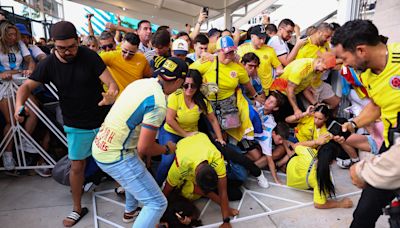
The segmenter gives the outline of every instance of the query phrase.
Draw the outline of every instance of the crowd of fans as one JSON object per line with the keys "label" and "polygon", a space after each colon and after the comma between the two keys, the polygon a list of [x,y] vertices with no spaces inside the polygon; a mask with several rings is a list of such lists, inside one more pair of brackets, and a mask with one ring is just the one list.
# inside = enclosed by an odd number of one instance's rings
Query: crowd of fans
{"label": "crowd of fans", "polygon": [[[265,16],[262,24],[251,27],[248,31],[211,29],[206,33],[200,32],[201,25],[207,20],[207,14],[202,11],[194,28],[174,34],[167,25],[160,26],[153,34],[150,21],[141,20],[136,29],[123,27],[118,16],[118,24],[106,23],[106,30],[95,36],[91,23],[92,15],[88,15],[89,36],[77,37],[75,26],[68,22],[57,22],[51,29],[52,41],[38,40],[34,46],[32,35],[24,25],[2,21],[0,27],[0,75],[2,82],[7,82],[17,75],[29,78],[18,89],[15,107],[15,117],[48,151],[52,135],[47,131],[36,136],[37,117],[23,106],[28,97],[43,108],[55,102],[47,111],[65,132],[68,140],[68,157],[71,161],[70,181],[74,206],[73,211],[63,222],[64,226],[74,226],[88,211],[80,202],[85,174],[86,159],[92,156],[103,171],[117,182],[116,194],[125,194],[126,204],[123,222],[134,222],[133,227],[154,227],[158,224],[173,227],[188,227],[200,225],[198,210],[191,201],[207,196],[221,207],[222,227],[230,227],[230,218],[238,214],[238,210],[229,207],[228,201],[241,199],[240,185],[247,180],[248,174],[253,175],[262,189],[270,186],[262,170],[269,169],[276,184],[283,184],[276,171],[286,172],[288,186],[300,189],[313,189],[315,208],[353,207],[352,201],[348,198],[334,200],[335,187],[331,178],[330,165],[334,160],[342,168],[347,168],[360,161],[359,151],[371,152],[374,156],[390,147],[388,129],[396,124],[397,114],[400,110],[399,98],[400,44],[387,44],[371,21],[357,20],[348,22],[342,27],[335,23],[323,23],[306,29],[305,35],[301,35],[299,26],[289,19],[283,19],[277,26],[269,23],[269,17]],[[355,212],[352,227],[371,227],[382,212],[367,201],[380,193],[370,185],[365,191]],[[1,93],[0,109],[5,121],[4,137],[12,125],[8,109],[9,93]],[[15,168],[12,140],[3,153],[3,165],[8,171]],[[58,90],[59,102],[43,84],[53,83]],[[392,193],[378,199],[382,207],[394,197]],[[49,169],[36,169],[41,176],[51,176]],[[29,142],[20,141],[28,153]],[[38,165],[46,164],[42,159],[36,159]],[[339,132],[333,130],[336,124],[340,126]],[[151,163],[159,163],[155,171]],[[23,110],[29,115],[20,115]]]}

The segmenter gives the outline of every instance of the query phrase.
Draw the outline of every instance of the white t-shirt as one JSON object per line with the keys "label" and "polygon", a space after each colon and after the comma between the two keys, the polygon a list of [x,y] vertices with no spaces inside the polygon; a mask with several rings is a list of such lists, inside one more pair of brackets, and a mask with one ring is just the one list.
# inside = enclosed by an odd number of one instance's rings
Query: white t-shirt
{"label": "white t-shirt", "polygon": [[43,54],[46,55],[40,48],[35,45],[31,44],[30,45],[29,43],[28,48],[33,59],[36,61],[38,57],[39,56]]}
{"label": "white t-shirt", "polygon": [[272,132],[273,130],[276,126],[277,125],[272,114],[264,114],[263,106],[257,103],[256,108],[262,122],[263,131],[262,133],[254,134],[254,136],[257,142],[258,142],[262,149],[262,153],[268,156],[272,156],[272,146],[273,142],[272,137]]}
{"label": "white t-shirt", "polygon": [[10,70],[22,70],[23,57],[31,55],[28,49],[25,44],[21,41],[18,44],[20,49],[19,51],[15,50],[11,50],[11,52],[7,54],[1,53],[0,51],[0,72],[2,72]]}
{"label": "white t-shirt", "polygon": [[271,37],[267,44],[267,45],[272,47],[275,50],[277,57],[281,56],[285,54],[289,54],[290,51],[285,41],[282,40],[279,36],[275,35],[276,36]]}

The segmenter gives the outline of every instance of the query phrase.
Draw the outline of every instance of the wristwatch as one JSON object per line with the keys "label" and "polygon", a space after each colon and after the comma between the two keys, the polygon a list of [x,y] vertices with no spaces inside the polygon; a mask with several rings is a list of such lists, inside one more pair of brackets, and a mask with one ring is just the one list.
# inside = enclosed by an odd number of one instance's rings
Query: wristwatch
{"label": "wristwatch", "polygon": [[254,93],[256,94],[251,97],[254,99],[260,95],[258,93]]}
{"label": "wristwatch", "polygon": [[231,218],[229,217],[227,217],[223,219],[223,223],[230,223]]}

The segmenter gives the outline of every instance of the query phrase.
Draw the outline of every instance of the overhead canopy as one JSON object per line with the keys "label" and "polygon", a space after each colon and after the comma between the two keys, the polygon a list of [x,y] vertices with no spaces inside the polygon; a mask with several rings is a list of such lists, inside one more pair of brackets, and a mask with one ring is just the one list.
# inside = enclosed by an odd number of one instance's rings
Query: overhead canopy
{"label": "overhead canopy", "polygon": [[159,25],[166,25],[179,30],[183,29],[186,23],[193,24],[195,23],[203,6],[209,7],[209,20],[222,16],[226,12],[232,12],[245,5],[257,1],[255,0],[175,0],[99,0],[71,0],[71,1],[115,13],[133,18],[141,19],[145,19]]}

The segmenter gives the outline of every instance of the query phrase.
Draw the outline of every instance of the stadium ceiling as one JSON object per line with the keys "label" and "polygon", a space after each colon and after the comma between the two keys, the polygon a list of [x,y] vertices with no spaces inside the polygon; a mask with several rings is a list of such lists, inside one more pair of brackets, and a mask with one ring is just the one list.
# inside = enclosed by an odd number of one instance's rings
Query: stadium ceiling
{"label": "stadium ceiling", "polygon": [[146,19],[158,25],[167,25],[175,29],[182,30],[185,26],[186,23],[194,25],[203,6],[209,7],[209,18],[210,20],[224,15],[224,12],[233,12],[241,7],[251,3],[256,2],[256,0],[176,0],[70,0],[85,5],[137,19]]}

